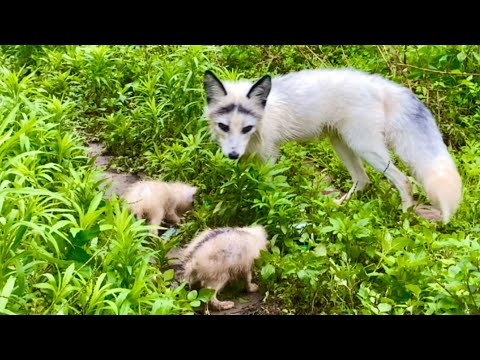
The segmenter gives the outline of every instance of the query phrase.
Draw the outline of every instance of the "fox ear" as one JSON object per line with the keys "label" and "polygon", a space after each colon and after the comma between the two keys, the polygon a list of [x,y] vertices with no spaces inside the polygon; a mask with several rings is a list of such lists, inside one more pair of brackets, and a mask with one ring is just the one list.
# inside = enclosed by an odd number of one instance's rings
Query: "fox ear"
{"label": "fox ear", "polygon": [[249,91],[247,95],[247,98],[259,101],[263,107],[265,107],[268,95],[269,95],[271,88],[271,78],[269,75],[265,75],[253,85]]}
{"label": "fox ear", "polygon": [[228,95],[221,81],[209,70],[206,70],[203,82],[206,93],[207,101],[208,104],[215,101],[219,98]]}

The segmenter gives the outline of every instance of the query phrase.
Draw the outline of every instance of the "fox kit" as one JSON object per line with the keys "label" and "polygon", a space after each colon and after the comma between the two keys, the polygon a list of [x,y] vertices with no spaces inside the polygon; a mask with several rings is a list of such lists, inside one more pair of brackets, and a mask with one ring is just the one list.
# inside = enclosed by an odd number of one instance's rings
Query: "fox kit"
{"label": "fox kit", "polygon": [[[129,187],[123,197],[128,203],[130,211],[134,213],[138,219],[143,218],[147,218],[150,225],[161,225],[165,219],[172,223],[177,224],[181,221],[181,215],[186,212],[193,209],[194,201],[194,197],[197,191],[197,188],[181,182],[167,182],[152,180],[148,181],[140,181],[135,183]],[[158,230],[152,230],[151,232],[158,235]]]}
{"label": "fox kit", "polygon": [[210,70],[205,73],[204,85],[207,101],[205,112],[210,124],[210,130],[221,146],[223,154],[234,160],[245,154],[254,153],[263,160],[276,160],[279,154],[279,146],[290,140],[305,141],[319,138],[322,133],[330,138],[333,147],[352,177],[353,187],[337,201],[339,204],[367,186],[369,182],[362,160],[387,177],[400,192],[403,212],[414,204],[408,179],[391,161],[389,149],[394,150],[399,157],[411,170],[416,179],[421,183],[434,206],[441,210],[444,223],[448,222],[457,209],[462,198],[462,182],[454,162],[448,151],[433,117],[427,107],[408,89],[382,77],[351,69],[316,69],[297,72],[272,78],[267,74],[254,83],[245,80],[221,82]]}
{"label": "fox kit", "polygon": [[258,291],[258,286],[252,282],[252,268],[254,260],[260,256],[260,250],[265,250],[267,246],[267,234],[263,227],[259,225],[248,227],[230,227],[205,230],[193,239],[183,251],[182,259],[184,271],[183,278],[192,285],[200,283],[201,287],[206,287],[216,290],[210,302],[212,306],[219,310],[226,310],[234,307],[234,301],[218,301],[217,294],[231,280],[243,278],[247,281],[247,291],[254,292]]}

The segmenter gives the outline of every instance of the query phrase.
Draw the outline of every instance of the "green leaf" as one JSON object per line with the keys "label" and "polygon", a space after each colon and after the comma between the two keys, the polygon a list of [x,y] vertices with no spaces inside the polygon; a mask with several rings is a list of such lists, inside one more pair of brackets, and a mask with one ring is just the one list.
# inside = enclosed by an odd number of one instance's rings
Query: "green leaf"
{"label": "green leaf", "polygon": [[72,247],[74,248],[69,249],[66,256],[68,260],[72,260],[77,261],[83,263],[87,262],[90,258],[90,255],[83,249],[77,246]]}
{"label": "green leaf", "polygon": [[222,209],[223,201],[219,201],[215,207],[213,211],[213,214],[219,213]]}
{"label": "green leaf", "polygon": [[334,231],[337,228],[335,228],[331,226],[324,226],[326,227],[322,227],[321,231],[320,229],[321,233],[326,233]]}
{"label": "green leaf", "polygon": [[[27,229],[27,226],[25,225],[21,225],[19,229],[11,246],[11,250],[15,250],[16,248],[20,243]],[[24,220],[27,222],[29,222],[31,220],[32,214],[30,211],[25,218]]]}
{"label": "green leaf", "polygon": [[391,309],[391,305],[386,303],[380,303],[378,306],[379,311],[383,313],[389,312]]}
{"label": "green leaf", "polygon": [[290,169],[290,167],[283,167],[285,168],[275,169],[270,171],[269,174],[270,176],[274,176],[284,172]]}
{"label": "green leaf", "polygon": [[72,243],[77,246],[82,246],[84,245],[100,234],[100,227],[98,223],[90,229],[86,229],[78,231],[76,235],[72,238]]}
{"label": "green leaf", "polygon": [[327,254],[327,250],[325,245],[321,244],[319,244],[314,250],[315,255],[320,256],[326,256]]}
{"label": "green leaf", "polygon": [[375,247],[371,246],[372,245],[367,245],[366,249],[365,250],[366,254],[370,257],[373,258],[375,255]]}
{"label": "green leaf", "polygon": [[8,189],[2,189],[0,190],[0,194],[5,193],[9,193],[7,192],[22,194],[30,196],[47,196],[45,197],[56,199],[62,202],[68,206],[71,206],[71,201],[57,193],[46,190],[30,188],[10,188]]}
{"label": "green leaf", "polygon": [[195,300],[191,302],[190,301],[190,305],[193,307],[198,307],[202,304],[201,303],[199,300]]}
{"label": "green leaf", "polygon": [[262,279],[267,279],[273,275],[275,274],[275,268],[273,265],[269,264],[266,265],[261,268],[261,275]]}
{"label": "green leaf", "polygon": [[[97,194],[91,202],[87,212],[88,213],[94,212],[98,207],[103,197],[103,193],[102,192],[98,192]],[[98,228],[98,223],[97,226]]]}
{"label": "green leaf", "polygon": [[215,291],[213,289],[207,288],[201,288],[197,297],[197,300],[199,300],[205,303],[209,301],[213,295]]}
{"label": "green leaf", "polygon": [[13,290],[16,278],[14,276],[10,276],[7,281],[3,289],[2,290],[0,298],[0,313],[5,312],[5,309],[9,298],[12,291]]}
{"label": "green leaf", "polygon": [[53,291],[51,292],[55,292],[55,287],[52,285],[48,283],[40,283],[38,284],[34,284],[33,287],[43,289],[47,289]]}
{"label": "green leaf", "polygon": [[408,284],[404,286],[413,293],[417,298],[419,294],[420,294],[422,290],[419,286],[412,284]]}
{"label": "green leaf", "polygon": [[67,285],[71,280],[73,276],[73,273],[75,269],[75,265],[73,262],[66,270],[64,275],[63,278],[63,286]]}
{"label": "green leaf", "polygon": [[198,292],[195,290],[193,290],[189,292],[187,296],[187,300],[191,301],[197,298],[197,296]]}
{"label": "green leaf", "polygon": [[298,278],[303,281],[308,278],[308,274],[305,270],[301,269],[303,270],[299,270],[297,273]]}
{"label": "green leaf", "polygon": [[241,304],[246,304],[250,302],[250,300],[248,298],[240,297],[239,296],[238,301]]}
{"label": "green leaf", "polygon": [[174,269],[170,269],[168,270],[163,273],[163,277],[164,281],[169,281],[173,279],[174,277]]}
{"label": "green leaf", "polygon": [[369,219],[365,218],[360,220],[356,223],[357,226],[362,228],[368,225]]}

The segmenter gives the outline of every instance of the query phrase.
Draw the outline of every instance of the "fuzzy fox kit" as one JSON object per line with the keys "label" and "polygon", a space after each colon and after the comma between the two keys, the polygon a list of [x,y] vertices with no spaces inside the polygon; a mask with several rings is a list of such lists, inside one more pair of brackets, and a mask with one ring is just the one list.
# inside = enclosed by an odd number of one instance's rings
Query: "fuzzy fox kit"
{"label": "fuzzy fox kit", "polygon": [[252,282],[252,268],[254,260],[260,256],[260,250],[265,250],[267,246],[267,233],[261,224],[248,227],[229,227],[204,230],[191,241],[183,251],[182,259],[183,267],[183,278],[193,286],[199,283],[201,287],[214,288],[215,292],[210,302],[212,306],[219,310],[226,310],[234,307],[234,301],[218,301],[217,294],[229,281],[241,278],[245,279],[247,283],[247,291],[254,292],[258,291],[258,286]]}
{"label": "fuzzy fox kit", "polygon": [[[197,191],[197,188],[185,183],[179,182],[167,182],[155,180],[139,181],[130,186],[122,197],[128,202],[129,210],[134,213],[138,219],[147,218],[150,225],[162,225],[165,219],[177,225],[181,220],[181,215],[186,212],[193,209],[195,195]],[[158,234],[158,230],[152,230],[151,233]]]}
{"label": "fuzzy fox kit", "polygon": [[353,186],[347,193],[337,200],[339,204],[367,186],[370,182],[364,168],[362,159],[387,177],[400,192],[403,212],[414,205],[408,178],[392,162],[388,149],[392,149],[409,168],[417,180],[421,183],[433,205],[441,211],[444,223],[448,222],[459,206],[462,196],[462,182],[454,162],[444,142],[431,112],[409,89],[379,76],[352,69],[315,69],[296,72],[271,78],[268,74],[254,83],[246,80],[221,82],[210,70],[205,73],[204,84],[207,100],[205,115],[209,120],[211,133],[215,136],[225,155],[234,160],[245,154],[254,153],[263,160],[277,160],[280,146],[289,140],[304,141],[318,139],[323,134],[329,138],[333,147],[352,177]]}

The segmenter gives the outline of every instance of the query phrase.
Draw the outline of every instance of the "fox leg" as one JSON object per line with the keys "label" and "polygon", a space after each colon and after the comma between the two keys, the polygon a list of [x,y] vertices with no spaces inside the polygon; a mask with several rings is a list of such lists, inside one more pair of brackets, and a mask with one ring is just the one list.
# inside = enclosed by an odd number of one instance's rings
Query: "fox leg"
{"label": "fox leg", "polygon": [[278,146],[275,145],[275,144],[268,140],[264,138],[262,144],[257,148],[254,150],[256,154],[263,162],[268,161],[270,161],[273,165],[277,162],[279,155],[279,151]]}
{"label": "fox leg", "polygon": [[414,204],[411,194],[410,185],[406,176],[393,164],[387,147],[384,141],[383,133],[379,131],[375,133],[375,129],[369,128],[364,125],[367,121],[358,121],[356,126],[350,126],[347,131],[342,134],[344,140],[352,150],[373,167],[377,171],[382,173],[390,180],[400,193],[402,201],[402,209],[404,212]]}
{"label": "fox leg", "polygon": [[354,193],[362,191],[370,182],[368,177],[363,166],[362,160],[358,157],[338,135],[334,134],[329,136],[333,147],[352,177],[353,185],[349,191],[344,195],[334,201],[339,205],[350,198]]}

